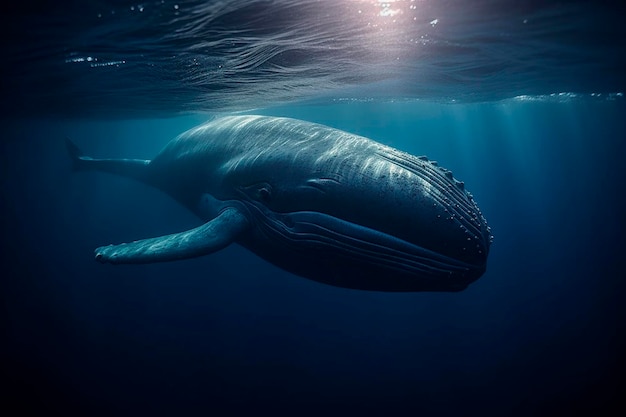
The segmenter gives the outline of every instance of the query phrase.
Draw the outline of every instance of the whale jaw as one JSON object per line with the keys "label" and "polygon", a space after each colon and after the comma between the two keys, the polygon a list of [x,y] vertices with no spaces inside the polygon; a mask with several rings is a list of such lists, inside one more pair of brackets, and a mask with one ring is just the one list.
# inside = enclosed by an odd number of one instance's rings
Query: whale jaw
{"label": "whale jaw", "polygon": [[241,244],[278,267],[315,281],[346,288],[377,291],[400,292],[439,291],[454,292],[463,290],[485,272],[485,262],[472,264],[431,251],[385,233],[316,212],[298,212],[286,214],[275,214],[256,221],[257,226],[252,233],[240,240]]}

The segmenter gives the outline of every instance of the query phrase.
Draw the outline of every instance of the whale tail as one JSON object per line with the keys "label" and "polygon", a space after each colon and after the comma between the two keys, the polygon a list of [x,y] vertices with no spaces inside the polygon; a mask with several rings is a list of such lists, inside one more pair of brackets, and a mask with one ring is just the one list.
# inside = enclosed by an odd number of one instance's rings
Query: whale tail
{"label": "whale tail", "polygon": [[74,171],[79,171],[92,170],[106,172],[138,180],[144,182],[148,182],[148,166],[151,160],[131,159],[95,159],[84,155],[80,148],[68,138],[65,139],[66,147],[72,163],[72,167]]}
{"label": "whale tail", "polygon": [[74,144],[69,138],[65,138],[65,142],[67,150],[72,162],[72,166],[73,170],[77,171],[83,169],[84,161],[86,159],[81,151],[76,144]]}

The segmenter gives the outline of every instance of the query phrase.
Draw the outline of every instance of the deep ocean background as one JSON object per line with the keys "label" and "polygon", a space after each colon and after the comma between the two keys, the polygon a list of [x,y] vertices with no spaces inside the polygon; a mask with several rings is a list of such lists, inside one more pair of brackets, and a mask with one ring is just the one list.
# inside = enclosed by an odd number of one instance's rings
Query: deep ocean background
{"label": "deep ocean background", "polygon": [[[612,1],[424,0],[371,1],[245,0],[128,2],[124,0],[37,1],[7,5],[0,17],[0,93],[0,211],[2,267],[0,271],[0,416],[345,416],[625,416],[626,288],[626,170],[626,53],[624,11]],[[241,111],[303,119],[342,129],[439,162],[459,179],[473,195],[495,234],[485,275],[460,293],[379,293],[335,288],[283,272],[234,244],[211,256],[186,261],[138,266],[102,265],[93,260],[97,246],[166,234],[196,227],[200,221],[164,194],[130,180],[96,172],[73,173],[63,140],[68,136],[92,157],[151,158],[177,134],[219,114]]]}

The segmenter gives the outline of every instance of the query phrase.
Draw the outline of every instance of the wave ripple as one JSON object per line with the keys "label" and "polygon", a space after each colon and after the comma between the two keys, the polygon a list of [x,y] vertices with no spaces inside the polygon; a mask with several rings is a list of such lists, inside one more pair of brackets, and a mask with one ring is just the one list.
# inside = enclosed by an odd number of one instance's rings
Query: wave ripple
{"label": "wave ripple", "polygon": [[4,117],[34,113],[100,117],[124,117],[204,111],[243,110],[296,101],[347,99],[417,99],[473,101],[569,92],[581,94],[622,92],[626,86],[626,51],[623,18],[609,2],[558,1],[434,0],[317,0],[265,0],[177,1],[163,0],[138,2],[104,1],[56,2],[43,1],[14,6],[1,18],[5,64],[2,89],[10,96],[1,106]]}

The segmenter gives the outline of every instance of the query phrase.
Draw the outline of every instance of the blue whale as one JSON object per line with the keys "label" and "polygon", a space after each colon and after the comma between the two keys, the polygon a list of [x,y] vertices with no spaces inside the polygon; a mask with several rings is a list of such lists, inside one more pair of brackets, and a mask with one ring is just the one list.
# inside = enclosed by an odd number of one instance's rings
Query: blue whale
{"label": "blue whale", "polygon": [[275,265],[294,274],[338,287],[382,291],[461,291],[484,273],[492,236],[484,218],[472,197],[450,172],[424,157],[416,157],[365,138],[318,124],[287,118],[245,115],[219,118],[184,132],[169,143],[153,160],[117,159],[94,159],[84,156],[69,139],[67,145],[75,170],[99,170],[133,178],[167,193],[206,222],[194,229],[174,234],[97,248],[95,254],[97,261],[116,264],[145,263],[185,259],[213,253],[235,242]]}

